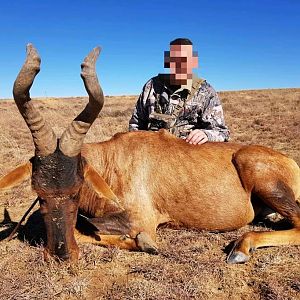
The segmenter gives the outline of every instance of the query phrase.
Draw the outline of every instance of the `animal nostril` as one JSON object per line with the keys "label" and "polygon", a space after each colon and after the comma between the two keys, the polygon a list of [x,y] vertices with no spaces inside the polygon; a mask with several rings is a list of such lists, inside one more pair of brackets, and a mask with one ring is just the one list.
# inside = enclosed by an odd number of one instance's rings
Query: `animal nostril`
{"label": "animal nostril", "polygon": [[60,249],[64,246],[64,242],[59,242],[58,245],[58,247],[56,248]]}
{"label": "animal nostril", "polygon": [[66,254],[58,258],[64,261],[66,261],[70,259],[70,255],[68,254]]}

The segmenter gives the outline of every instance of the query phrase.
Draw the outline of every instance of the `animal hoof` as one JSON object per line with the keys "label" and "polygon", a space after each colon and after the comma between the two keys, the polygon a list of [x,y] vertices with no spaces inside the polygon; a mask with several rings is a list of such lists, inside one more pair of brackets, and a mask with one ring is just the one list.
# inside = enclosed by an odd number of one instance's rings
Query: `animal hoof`
{"label": "animal hoof", "polygon": [[243,253],[244,252],[236,251],[237,252],[232,251],[229,255],[227,259],[227,263],[232,264],[240,263],[244,263],[248,261],[249,260],[249,256]]}
{"label": "animal hoof", "polygon": [[156,244],[148,234],[144,232],[140,232],[136,237],[136,242],[139,249],[144,252],[151,254],[159,254],[158,249]]}

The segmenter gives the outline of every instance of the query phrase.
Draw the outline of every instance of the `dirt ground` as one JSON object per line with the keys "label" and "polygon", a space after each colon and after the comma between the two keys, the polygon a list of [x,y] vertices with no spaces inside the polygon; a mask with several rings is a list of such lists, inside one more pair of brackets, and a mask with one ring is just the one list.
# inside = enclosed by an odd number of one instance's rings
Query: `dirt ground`
{"label": "dirt ground", "polygon": [[[77,265],[60,264],[52,260],[46,263],[42,258],[43,246],[37,235],[43,230],[36,206],[35,211],[22,229],[18,237],[9,242],[5,240],[11,229],[0,227],[0,299],[269,299],[300,299],[300,246],[258,249],[247,263],[240,265],[226,265],[226,246],[236,239],[242,234],[251,230],[270,230],[265,223],[247,226],[239,230],[225,233],[205,232],[183,229],[160,228],[157,233],[160,253],[155,255],[80,244],[81,257]],[[231,141],[247,144],[259,144],[269,146],[294,158],[300,166],[300,89],[277,89],[229,92],[220,92],[227,123],[231,131]],[[0,100],[0,176],[4,175],[18,165],[29,159],[33,154],[33,144],[29,133],[12,100]],[[104,108],[87,136],[86,141],[105,141],[118,132],[127,130],[127,124],[137,96],[107,97]],[[63,130],[86,104],[87,98],[33,99],[57,134],[61,134]],[[28,181],[10,191],[0,192],[0,223],[4,218],[4,208],[8,210],[11,220],[17,223],[36,196]],[[26,233],[29,223],[34,230]]]}

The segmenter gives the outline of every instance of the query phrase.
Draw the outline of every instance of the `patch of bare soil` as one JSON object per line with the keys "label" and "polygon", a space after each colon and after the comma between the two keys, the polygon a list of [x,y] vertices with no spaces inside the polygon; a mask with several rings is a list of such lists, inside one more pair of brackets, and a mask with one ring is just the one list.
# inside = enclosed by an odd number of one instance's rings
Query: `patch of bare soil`
{"label": "patch of bare soil", "polygon": [[[33,212],[17,238],[9,242],[4,239],[12,229],[3,227],[0,233],[0,299],[7,299],[242,299],[300,299],[300,246],[257,249],[248,263],[241,265],[228,265],[225,261],[228,245],[244,233],[253,230],[267,230],[263,225],[249,225],[239,230],[225,233],[203,232],[194,230],[163,228],[158,229],[158,242],[160,253],[155,255],[80,244],[81,257],[77,265],[61,264],[54,261],[44,262],[42,253],[43,227],[38,212]],[[269,146],[290,156],[300,163],[300,89],[278,89],[229,92],[220,92],[227,123],[231,130],[231,141],[247,144],[259,144]],[[29,133],[12,100],[0,100],[0,176],[4,175],[18,165],[29,159],[33,154],[33,144]],[[104,108],[86,138],[87,142],[107,140],[119,131],[127,131],[127,124],[137,97],[131,96],[107,97]],[[34,99],[35,102],[59,136],[64,129],[85,105],[87,98],[68,98]],[[26,182],[10,191],[0,193],[0,223],[4,218],[4,207],[8,210],[11,218],[15,223],[19,220],[36,196],[31,190],[30,182]]]}

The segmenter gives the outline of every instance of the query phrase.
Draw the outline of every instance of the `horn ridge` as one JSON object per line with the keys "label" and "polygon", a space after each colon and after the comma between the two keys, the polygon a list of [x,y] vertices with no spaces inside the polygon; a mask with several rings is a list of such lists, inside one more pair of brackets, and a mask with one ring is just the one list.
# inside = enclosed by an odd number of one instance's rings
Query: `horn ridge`
{"label": "horn ridge", "polygon": [[60,150],[66,155],[72,157],[77,155],[80,153],[84,138],[85,138],[86,134],[100,112],[103,106],[104,101],[104,97],[103,92],[99,83],[96,72],[96,62],[101,50],[101,47],[96,47],[86,56],[81,66],[81,77],[83,81],[85,88],[89,96],[89,102],[80,114],[74,119],[70,125],[64,132],[61,137],[59,144]]}
{"label": "horn ridge", "polygon": [[36,155],[42,156],[46,156],[54,152],[56,148],[56,137],[51,127],[47,123],[43,117],[31,102],[30,93],[30,89],[38,72],[39,74],[41,60],[37,51],[33,45],[29,43],[26,47],[26,53],[27,51],[26,59],[14,83],[13,90],[13,96],[18,109],[25,121],[32,134]]}

